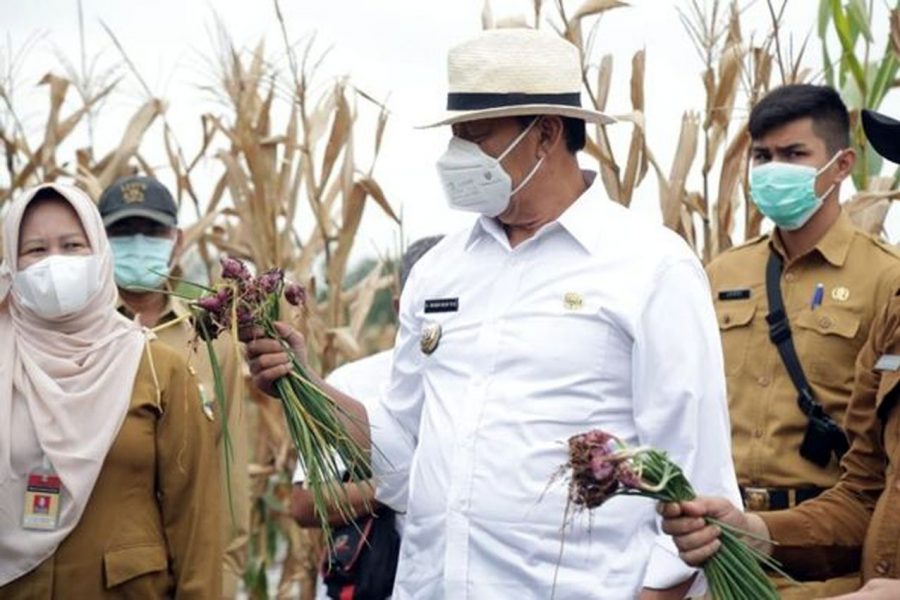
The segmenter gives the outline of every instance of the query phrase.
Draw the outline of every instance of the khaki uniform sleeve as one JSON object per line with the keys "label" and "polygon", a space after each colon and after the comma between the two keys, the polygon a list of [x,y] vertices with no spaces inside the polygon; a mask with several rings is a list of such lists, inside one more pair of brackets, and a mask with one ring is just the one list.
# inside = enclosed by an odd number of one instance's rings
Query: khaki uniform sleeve
{"label": "khaki uniform sleeve", "polygon": [[882,424],[876,409],[880,375],[873,367],[898,324],[896,316],[900,310],[900,301],[895,297],[885,307],[873,323],[870,334],[857,359],[854,391],[845,418],[844,424],[851,446],[841,463],[842,473],[839,483],[826,493],[793,509],[760,514],[768,527],[772,537],[777,543],[774,555],[792,574],[809,579],[822,579],[842,574],[850,566],[859,566],[865,536],[875,505],[884,488],[887,463],[885,448],[882,443]]}
{"label": "khaki uniform sleeve", "polygon": [[220,511],[221,507],[218,454],[215,446],[216,424],[205,417],[202,409],[196,380],[188,372],[186,364],[175,354],[157,352],[168,359],[168,377],[162,393],[164,413],[157,426],[156,438],[161,512],[176,585],[175,599],[217,599],[221,597],[222,576]]}

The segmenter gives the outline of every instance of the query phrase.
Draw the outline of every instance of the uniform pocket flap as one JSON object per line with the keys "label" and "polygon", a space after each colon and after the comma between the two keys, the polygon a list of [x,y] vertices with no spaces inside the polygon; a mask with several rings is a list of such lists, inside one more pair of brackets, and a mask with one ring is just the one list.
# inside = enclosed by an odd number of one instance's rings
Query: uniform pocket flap
{"label": "uniform pocket flap", "polygon": [[756,304],[752,303],[724,303],[718,305],[716,309],[719,326],[722,331],[748,325],[751,321],[756,311]]}
{"label": "uniform pocket flap", "polygon": [[860,328],[860,317],[845,311],[830,311],[826,309],[819,309],[814,311],[804,311],[796,317],[796,325],[805,329],[812,330],[824,335],[836,335],[849,339],[855,338]]}
{"label": "uniform pocket flap", "polygon": [[164,548],[158,544],[144,544],[106,551],[104,555],[104,568],[106,580],[106,589],[111,588],[139,576],[167,569],[167,556]]}

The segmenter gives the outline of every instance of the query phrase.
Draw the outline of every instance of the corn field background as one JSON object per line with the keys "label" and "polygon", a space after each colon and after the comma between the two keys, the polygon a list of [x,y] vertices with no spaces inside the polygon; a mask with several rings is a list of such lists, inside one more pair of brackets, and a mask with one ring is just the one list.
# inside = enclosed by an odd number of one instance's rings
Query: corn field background
{"label": "corn field background", "polygon": [[[502,0],[435,3],[430,9],[402,0],[374,9],[359,2],[331,2],[332,30],[284,3],[260,3],[252,9],[158,3],[165,21],[191,21],[195,35],[174,50],[188,57],[180,71],[190,93],[168,95],[146,64],[147,44],[165,54],[171,38],[148,38],[86,0],[48,2],[69,15],[63,18],[25,16],[0,51],[0,208],[26,186],[53,179],[74,180],[95,198],[117,177],[133,172],[158,176],[179,200],[187,250],[180,269],[200,281],[216,278],[215,261],[223,253],[244,258],[260,269],[281,266],[310,289],[308,309],[297,324],[307,335],[321,372],[391,345],[394,329],[389,300],[396,287],[393,264],[408,239],[449,230],[470,220],[445,209],[432,168],[449,132],[411,130],[442,108],[445,48],[482,27],[536,25],[565,37],[582,50],[584,74],[583,102],[620,117],[619,125],[591,128],[584,165],[598,170],[610,199],[648,214],[683,235],[704,262],[766,227],[748,202],[746,118],[753,103],[769,89],[787,81],[829,83],[839,88],[853,113],[854,143],[862,159],[844,193],[852,218],[869,231],[882,234],[890,204],[897,196],[898,175],[866,146],[858,122],[859,108],[881,108],[898,117],[897,85],[900,15],[896,6],[870,0],[759,0],[735,3],[715,0],[571,0]],[[292,522],[287,508],[294,460],[277,403],[247,388],[248,410],[252,425],[254,514],[244,583],[250,597],[311,597],[318,539]],[[405,71],[426,89],[415,96],[391,89],[391,73]],[[241,16],[262,25],[250,39],[240,26]],[[349,51],[329,42],[346,29]],[[402,60],[384,65],[392,42]],[[146,15],[148,30],[160,15]]]}

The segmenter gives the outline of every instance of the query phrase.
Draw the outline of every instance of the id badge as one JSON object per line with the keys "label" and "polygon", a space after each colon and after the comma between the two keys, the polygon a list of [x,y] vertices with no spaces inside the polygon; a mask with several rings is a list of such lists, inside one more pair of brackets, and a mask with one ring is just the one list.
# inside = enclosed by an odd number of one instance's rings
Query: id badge
{"label": "id badge", "polygon": [[42,467],[29,473],[25,495],[24,510],[22,525],[24,529],[49,531],[57,528],[60,509],[61,480],[52,468]]}

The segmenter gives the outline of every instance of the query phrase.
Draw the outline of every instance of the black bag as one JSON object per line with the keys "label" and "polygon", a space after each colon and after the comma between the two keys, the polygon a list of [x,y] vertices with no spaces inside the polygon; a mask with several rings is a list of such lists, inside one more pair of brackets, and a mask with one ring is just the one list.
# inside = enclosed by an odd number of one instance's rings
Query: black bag
{"label": "black bag", "polygon": [[395,527],[395,511],[380,505],[375,514],[359,518],[353,523],[336,528],[333,532],[333,543],[324,556],[320,570],[330,598],[338,600],[383,600],[390,596],[393,588],[399,555],[400,539]]}
{"label": "black bag", "polygon": [[793,344],[789,323],[784,307],[781,293],[780,280],[782,269],[782,260],[776,253],[772,252],[769,257],[766,269],[766,287],[769,310],[766,320],[769,326],[770,341],[775,345],[792,382],[798,393],[798,406],[807,417],[808,421],[799,453],[802,457],[824,468],[830,463],[832,456],[839,461],[850,447],[846,435],[839,425],[826,413],[822,405],[816,399],[805,375]]}

